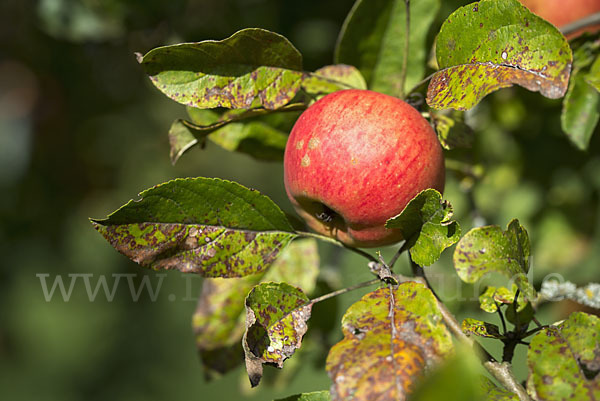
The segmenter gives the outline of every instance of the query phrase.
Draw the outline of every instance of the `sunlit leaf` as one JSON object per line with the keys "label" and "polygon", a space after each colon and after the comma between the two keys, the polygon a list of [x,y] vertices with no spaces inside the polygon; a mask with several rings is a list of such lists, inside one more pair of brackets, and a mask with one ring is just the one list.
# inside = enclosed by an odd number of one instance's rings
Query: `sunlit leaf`
{"label": "sunlit leaf", "polygon": [[186,43],[156,48],[138,59],[156,87],[173,100],[192,107],[205,108],[223,107],[248,109],[262,106],[268,109],[276,109],[288,103],[298,92],[303,75],[302,68],[302,57],[296,48],[283,36],[263,29],[249,28],[237,32],[230,37],[221,41],[210,40],[196,43]]}
{"label": "sunlit leaf", "polygon": [[452,108],[464,111],[474,106],[484,97],[495,90],[517,84],[531,91],[538,91],[543,95],[550,98],[563,97],[567,89],[572,60],[571,50],[566,40],[554,26],[533,14],[517,0],[481,0],[458,9],[448,17],[442,26],[436,41],[436,56],[440,70],[431,79],[427,95],[427,103],[432,107],[438,109]]}
{"label": "sunlit leaf", "polygon": [[251,290],[246,299],[246,331],[243,338],[243,346],[246,359],[246,366],[252,387],[257,386],[262,376],[262,364],[271,363],[281,368],[285,359],[291,357],[297,348],[301,346],[303,336],[307,330],[306,322],[310,317],[312,305],[308,304],[309,298],[299,289],[286,283],[277,283],[271,282],[259,284]]}
{"label": "sunlit leaf", "polygon": [[333,382],[332,390],[332,400],[345,400],[351,398],[356,401],[380,399],[404,399],[414,388],[415,384],[423,374],[425,367],[429,368],[451,352],[453,347],[451,337],[444,324],[434,295],[424,285],[413,282],[406,282],[395,288],[381,288],[366,295],[348,309],[342,320],[343,339],[332,347],[328,355],[326,368]]}
{"label": "sunlit leaf", "polygon": [[482,337],[489,338],[501,338],[502,336],[499,329],[497,325],[482,321],[471,318],[467,318],[463,320],[461,327],[462,331],[466,334],[471,334]]}
{"label": "sunlit leaf", "polygon": [[480,376],[479,383],[481,393],[485,395],[485,401],[520,401],[517,395],[503,388],[499,387],[491,381],[491,380],[484,376]]}
{"label": "sunlit leaf", "polygon": [[154,187],[140,193],[140,199],[129,202],[103,220],[92,220],[93,225],[109,242],[116,249],[140,265],[158,269],[175,269],[185,272],[198,273],[206,277],[239,277],[260,272],[270,265],[281,251],[296,235],[282,211],[267,197],[258,192],[229,181],[201,177],[193,179],[177,179]]}
{"label": "sunlit leaf", "polygon": [[505,232],[499,226],[485,226],[472,229],[459,241],[454,253],[454,263],[457,273],[462,280],[468,283],[475,283],[487,274],[495,272],[503,275],[514,282],[529,300],[535,299],[535,289],[526,276],[529,269],[530,244],[527,232],[516,219],[510,222]]}
{"label": "sunlit leaf", "polygon": [[[345,21],[335,51],[335,61],[356,66],[364,76],[370,89],[391,95],[398,95],[409,90],[424,78],[427,51],[426,42],[429,28],[435,17],[440,6],[440,0],[424,0],[410,2],[410,17],[411,21],[408,54],[405,50],[406,16],[405,0],[357,0]],[[400,87],[403,63],[408,55],[406,80],[404,87]]]}
{"label": "sunlit leaf", "polygon": [[298,394],[284,398],[275,400],[276,401],[330,401],[331,399],[330,392],[327,390],[323,391],[319,391],[315,392],[305,393]]}
{"label": "sunlit leaf", "polygon": [[[505,304],[513,304],[518,287],[514,284],[511,289],[504,287],[487,286],[483,293],[479,296],[480,308],[489,313],[495,313],[497,310],[497,306]],[[522,293],[519,293],[517,302],[518,304],[518,311],[522,310],[527,305]]]}
{"label": "sunlit leaf", "polygon": [[411,200],[400,214],[386,222],[386,228],[400,229],[404,238],[410,243],[409,251],[413,261],[421,266],[428,266],[434,263],[445,249],[457,242],[460,237],[460,227],[457,222],[451,220],[453,213],[452,207],[447,201],[443,201],[440,193],[434,189],[428,189],[421,192]]}
{"label": "sunlit leaf", "polygon": [[[300,288],[308,294],[314,290],[319,269],[319,257],[316,239],[297,239],[283,250],[275,262],[264,272],[246,277],[225,279],[221,278],[205,279],[197,307],[193,317],[193,326],[196,337],[197,347],[201,355],[205,370],[209,372],[225,373],[243,362],[243,353],[241,341],[245,326],[245,299],[251,289],[260,282],[284,282]],[[223,351],[235,348],[237,358],[226,358],[218,351]]]}
{"label": "sunlit leaf", "polygon": [[317,96],[325,95],[339,90],[350,89],[367,89],[366,83],[362,75],[359,70],[352,66],[343,64],[336,64],[323,67],[310,74],[307,74],[302,83],[302,89],[309,94]]}
{"label": "sunlit leaf", "polygon": [[529,369],[528,388],[535,392],[536,398],[550,401],[571,399],[582,400],[600,399],[600,330],[600,321],[598,317],[580,312],[575,312],[565,321],[557,327],[552,326],[537,333],[531,342],[528,353],[528,365]]}

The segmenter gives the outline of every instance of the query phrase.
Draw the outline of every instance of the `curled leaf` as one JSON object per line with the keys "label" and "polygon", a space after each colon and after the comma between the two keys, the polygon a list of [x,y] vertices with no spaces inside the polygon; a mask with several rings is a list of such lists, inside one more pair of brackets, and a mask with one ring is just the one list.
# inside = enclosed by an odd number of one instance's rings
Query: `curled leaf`
{"label": "curled leaf", "polygon": [[499,327],[497,325],[482,321],[470,318],[466,318],[468,319],[463,320],[461,327],[463,332],[466,334],[471,334],[487,338],[501,338],[503,337],[500,333]]}

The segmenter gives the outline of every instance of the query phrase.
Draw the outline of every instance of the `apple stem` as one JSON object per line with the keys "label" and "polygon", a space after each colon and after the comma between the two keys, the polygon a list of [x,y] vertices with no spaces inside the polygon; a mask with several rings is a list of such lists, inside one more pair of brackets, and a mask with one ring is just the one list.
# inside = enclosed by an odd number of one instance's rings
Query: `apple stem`
{"label": "apple stem", "polygon": [[405,27],[404,54],[402,66],[399,91],[400,97],[404,98],[405,92],[405,84],[408,66],[408,62],[410,42],[410,0],[405,0],[406,18]]}
{"label": "apple stem", "polygon": [[597,12],[568,24],[560,28],[561,33],[566,36],[579,30],[586,27],[600,23],[600,12]]}

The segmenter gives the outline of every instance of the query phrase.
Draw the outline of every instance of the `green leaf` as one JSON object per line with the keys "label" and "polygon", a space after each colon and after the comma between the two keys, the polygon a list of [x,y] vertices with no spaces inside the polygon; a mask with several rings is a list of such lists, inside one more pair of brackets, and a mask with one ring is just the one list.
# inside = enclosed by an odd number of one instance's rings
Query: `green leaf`
{"label": "green leaf", "polygon": [[198,273],[206,277],[239,277],[260,272],[272,263],[280,252],[296,235],[284,214],[268,197],[230,181],[200,177],[192,179],[177,179],[154,187],[140,193],[140,199],[132,200],[103,220],[92,220],[92,224],[109,242],[114,248],[140,265],[157,269],[175,269],[185,272]]}
{"label": "green leaf", "polygon": [[453,347],[451,337],[443,322],[435,296],[422,283],[406,282],[395,288],[391,287],[381,288],[364,296],[347,310],[342,320],[342,330],[345,337],[330,349],[327,359],[326,368],[333,382],[331,391],[333,400],[345,400],[404,399],[412,390],[426,368],[430,368],[452,352]]}
{"label": "green leaf", "polygon": [[[563,107],[561,115],[561,125],[563,130],[574,145],[582,150],[586,150],[600,118],[600,94],[597,88],[593,87],[589,82],[590,74],[586,74],[586,70],[580,70],[576,69],[571,76],[569,89],[563,103]],[[594,64],[599,64],[600,56]]]}
{"label": "green leaf", "polygon": [[452,207],[447,201],[443,201],[440,193],[434,189],[428,189],[421,192],[411,200],[400,214],[386,222],[386,228],[400,229],[404,238],[410,243],[409,251],[413,261],[421,266],[428,266],[434,263],[445,249],[457,242],[460,237],[460,227],[457,222],[451,220],[453,213]]}
{"label": "green leaf", "polygon": [[427,102],[430,107],[438,109],[452,108],[459,110],[466,110],[476,105],[483,97],[496,90],[517,84],[531,91],[539,91],[544,97],[557,98],[563,97],[567,89],[572,60],[572,53],[567,41],[554,26],[532,13],[517,0],[481,0],[458,9],[448,17],[442,26],[436,42],[436,56],[440,70],[431,79],[427,95]]}
{"label": "green leaf", "polygon": [[[440,7],[440,0],[423,0],[410,2],[410,33],[408,54],[405,53],[406,11],[404,0],[357,0],[345,21],[339,36],[335,51],[335,62],[356,66],[364,76],[370,89],[390,95],[397,96],[412,88],[424,78],[427,53],[426,42],[428,31]],[[400,88],[403,63],[408,55],[405,86]]]}
{"label": "green leaf", "polygon": [[336,64],[323,67],[310,74],[307,74],[302,83],[302,89],[309,94],[314,95],[325,95],[339,90],[350,89],[368,89],[365,80],[359,70],[352,66],[343,64]]}
{"label": "green leaf", "polygon": [[205,108],[223,107],[248,109],[262,106],[268,109],[276,109],[288,103],[298,92],[303,75],[301,54],[284,36],[262,29],[251,28],[239,31],[228,38],[221,41],[210,40],[196,43],[185,43],[153,49],[144,56],[139,56],[139,61],[155,86],[173,100],[192,107]]}
{"label": "green leaf", "polygon": [[[488,286],[483,293],[479,296],[480,308],[489,313],[495,313],[497,310],[497,305],[508,304],[513,304],[518,287],[514,283],[510,290],[505,287]],[[518,304],[517,310],[520,311],[527,305],[522,293],[520,291],[517,302]]]}
{"label": "green leaf", "polygon": [[454,111],[448,115],[431,111],[431,115],[438,138],[441,144],[445,149],[449,150],[457,148],[471,148],[474,138],[473,131],[464,121],[464,113],[456,111]]}
{"label": "green leaf", "polygon": [[284,398],[275,400],[276,401],[330,401],[331,399],[330,393],[327,389],[323,391],[320,391],[305,393],[298,394]]}
{"label": "green leaf", "polygon": [[301,346],[302,338],[307,329],[306,321],[310,318],[312,305],[302,290],[286,283],[276,283],[271,282],[260,284],[254,287],[246,298],[246,330],[242,342],[246,359],[246,366],[252,387],[257,386],[262,376],[262,364],[271,363],[282,369],[284,360],[292,356],[296,349]]}
{"label": "green leaf", "polygon": [[462,331],[466,334],[470,334],[482,337],[489,338],[501,338],[503,337],[500,333],[499,327],[497,325],[474,319],[470,318],[466,318],[462,323]]}
{"label": "green leaf", "polygon": [[478,281],[485,275],[493,272],[500,273],[515,283],[528,300],[532,300],[536,297],[534,288],[527,278],[526,274],[529,269],[530,244],[527,232],[516,219],[510,222],[505,232],[499,226],[485,226],[472,229],[459,241],[453,256],[455,268],[462,281],[469,283],[474,283]]}
{"label": "green leaf", "polygon": [[[316,239],[300,239],[292,242],[288,247],[283,250],[277,259],[267,270],[257,274],[240,278],[224,278],[205,279],[199,301],[193,317],[193,326],[196,337],[196,342],[205,370],[210,376],[213,372],[222,374],[234,368],[243,361],[243,353],[241,341],[245,326],[245,299],[251,289],[260,282],[284,282],[300,288],[306,293],[310,293],[314,290],[319,269],[319,257]],[[236,350],[238,358],[224,358],[221,353],[231,349]]]}
{"label": "green leaf", "polygon": [[600,91],[600,56],[598,56],[595,60],[591,67],[589,72],[585,77],[585,81],[590,85],[596,89],[598,91]]}
{"label": "green leaf", "polygon": [[575,312],[565,321],[557,327],[550,327],[537,333],[531,342],[528,353],[528,365],[529,369],[528,388],[535,392],[536,399],[541,399],[550,401],[571,399],[582,400],[600,399],[600,345],[600,321],[598,317],[580,312]]}
{"label": "green leaf", "polygon": [[505,389],[499,387],[493,382],[485,376],[481,376],[479,381],[479,385],[481,393],[485,395],[485,400],[490,401],[520,401],[517,395]]}

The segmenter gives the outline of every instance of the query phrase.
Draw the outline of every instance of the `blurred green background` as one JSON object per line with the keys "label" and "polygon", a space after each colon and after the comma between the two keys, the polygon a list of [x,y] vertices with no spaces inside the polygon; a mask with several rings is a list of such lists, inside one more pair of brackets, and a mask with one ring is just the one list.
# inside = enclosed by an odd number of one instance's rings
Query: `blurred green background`
{"label": "blurred green background", "polygon": [[[0,397],[4,399],[35,400],[273,399],[304,391],[327,389],[330,384],[322,366],[328,344],[341,338],[338,322],[345,308],[360,295],[360,291],[314,307],[322,324],[329,322],[325,338],[309,330],[305,348],[280,371],[268,368],[265,384],[251,391],[241,368],[219,380],[206,382],[195,351],[191,320],[201,279],[173,272],[165,275],[145,270],[114,251],[88,222],[88,217],[103,217],[144,189],[176,177],[202,176],[232,179],[267,194],[287,212],[292,209],[284,194],[281,164],[258,162],[245,155],[227,153],[214,145],[188,152],[174,167],[169,162],[167,132],[173,119],[185,117],[185,110],[153,89],[132,54],[175,42],[224,38],[244,27],[261,27],[286,35],[303,53],[307,71],[331,63],[336,36],[354,0],[176,0],[168,1],[83,0],[4,0],[0,5],[0,247],[3,255],[0,270]],[[515,87],[489,97],[466,117],[477,133],[473,150],[448,152],[448,158],[480,164],[487,174],[475,183],[449,170],[446,197],[452,202],[464,232],[475,220],[504,225],[517,216],[532,237],[536,286],[548,274],[554,271],[579,284],[599,280],[600,247],[598,237],[600,174],[600,138],[597,132],[587,153],[576,150],[560,131],[560,100],[549,100]],[[473,298],[474,288],[459,284],[450,264],[451,250],[432,269],[433,282],[459,316],[478,316],[497,323],[496,316],[485,316],[474,302],[458,302],[459,296]],[[321,259],[327,281],[344,285],[368,280],[371,276],[361,260],[323,245]],[[101,290],[94,301],[89,298],[81,275],[88,274],[93,288],[100,276],[106,276],[111,289],[115,274],[129,274],[136,289],[146,281],[155,289],[160,285],[156,300],[144,290],[136,301],[124,277],[110,301]],[[47,302],[41,282],[51,287],[56,277],[62,277],[67,288],[75,279],[70,299],[64,300],[59,291]],[[540,312],[546,323],[564,316],[573,304],[545,305]],[[437,23],[465,1],[445,1]],[[525,378],[522,365],[516,372]],[[523,352],[515,360],[523,364]]]}

